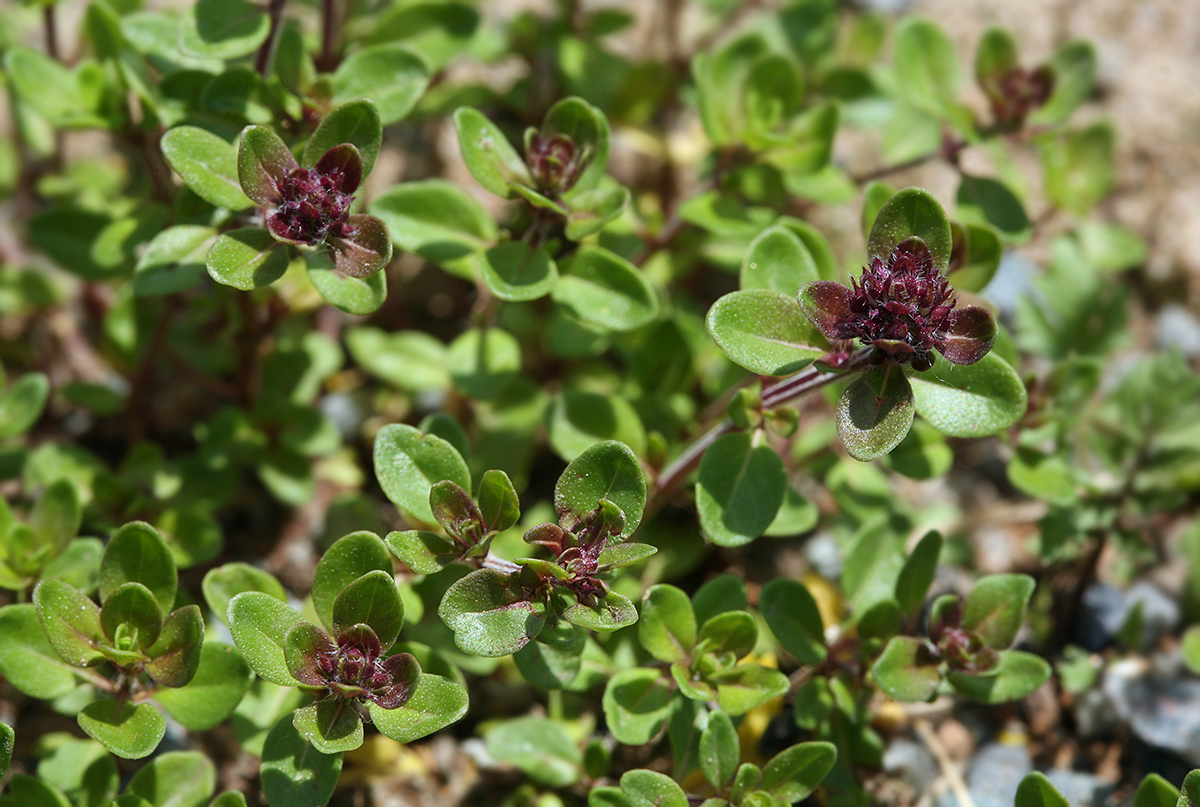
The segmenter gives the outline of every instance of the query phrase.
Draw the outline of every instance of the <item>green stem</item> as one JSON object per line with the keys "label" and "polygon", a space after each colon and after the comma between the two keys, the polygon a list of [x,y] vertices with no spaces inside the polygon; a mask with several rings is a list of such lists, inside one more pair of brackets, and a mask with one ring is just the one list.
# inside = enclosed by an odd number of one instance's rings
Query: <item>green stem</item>
{"label": "green stem", "polygon": [[268,14],[270,18],[270,27],[268,35],[257,54],[255,64],[255,70],[266,79],[272,68],[282,30],[282,24],[283,12],[288,0],[270,0],[268,8]]}

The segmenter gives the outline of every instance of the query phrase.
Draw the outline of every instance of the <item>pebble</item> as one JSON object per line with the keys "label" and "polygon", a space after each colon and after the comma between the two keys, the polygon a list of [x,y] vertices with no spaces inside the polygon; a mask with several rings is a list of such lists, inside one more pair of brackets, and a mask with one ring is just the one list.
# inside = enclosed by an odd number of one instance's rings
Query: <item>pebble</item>
{"label": "pebble", "polygon": [[1100,807],[1116,789],[1112,786],[1093,774],[1058,768],[1046,771],[1047,778],[1072,807]]}
{"label": "pebble", "polygon": [[899,774],[918,794],[926,792],[940,774],[935,759],[925,746],[905,738],[897,738],[890,743],[884,753],[883,762],[884,770],[890,773]]}
{"label": "pebble", "polygon": [[[1013,807],[1016,792],[1023,778],[1034,769],[1027,746],[1007,745],[993,742],[983,745],[971,761],[965,781],[976,807]],[[936,803],[938,807],[956,807],[957,800],[951,791],[941,793]]]}
{"label": "pebble", "polygon": [[1142,679],[1134,687],[1131,715],[1132,731],[1146,743],[1172,753],[1194,766],[1200,766],[1200,680],[1186,679],[1165,682]]}

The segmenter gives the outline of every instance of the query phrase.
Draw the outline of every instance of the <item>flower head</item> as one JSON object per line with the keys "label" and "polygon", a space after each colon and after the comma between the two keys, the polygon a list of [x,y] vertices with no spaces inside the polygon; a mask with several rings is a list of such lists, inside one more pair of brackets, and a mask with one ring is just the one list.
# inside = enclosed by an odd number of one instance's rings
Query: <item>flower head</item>
{"label": "flower head", "polygon": [[990,312],[978,307],[956,308],[957,297],[944,274],[939,270],[925,241],[913,236],[895,246],[889,256],[874,256],[850,287],[827,281],[809,282],[800,292],[800,307],[811,322],[831,343],[856,339],[873,347],[872,363],[892,362],[909,365],[918,372],[932,367],[934,349],[954,364],[965,365],[977,362],[993,347],[997,328]]}
{"label": "flower head", "polygon": [[577,183],[581,174],[591,161],[592,154],[589,149],[578,147],[570,136],[563,134],[544,135],[534,130],[528,137],[526,151],[526,161],[537,190],[554,198],[570,191]]}
{"label": "flower head", "polygon": [[354,625],[342,631],[335,640],[320,629],[310,624],[301,624],[288,634],[287,662],[292,675],[303,684],[326,689],[331,696],[344,700],[367,699],[386,709],[397,709],[409,700],[420,675],[419,665],[411,654],[403,653],[383,658],[381,643],[373,630],[365,624]]}
{"label": "flower head", "polygon": [[984,82],[983,87],[989,101],[995,121],[1004,131],[1016,131],[1021,129],[1028,115],[1045,104],[1052,94],[1055,84],[1055,74],[1051,68],[1043,66],[1030,70],[1014,67]]}

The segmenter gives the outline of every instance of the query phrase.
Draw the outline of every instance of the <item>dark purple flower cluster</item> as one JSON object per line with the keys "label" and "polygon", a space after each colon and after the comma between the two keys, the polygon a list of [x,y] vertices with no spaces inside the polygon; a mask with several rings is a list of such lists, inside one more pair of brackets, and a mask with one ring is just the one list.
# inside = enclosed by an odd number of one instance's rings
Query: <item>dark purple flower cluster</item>
{"label": "dark purple flower cluster", "polygon": [[338,697],[345,699],[367,698],[385,709],[397,709],[409,700],[420,673],[419,666],[412,654],[401,653],[383,659],[380,642],[375,633],[366,625],[355,625],[341,632],[336,641],[314,626],[306,638],[309,643],[302,663],[294,666],[292,673],[302,684],[325,688]]}
{"label": "dark purple flower cluster", "polygon": [[596,576],[600,568],[600,556],[612,535],[620,534],[623,524],[623,518],[615,523],[603,517],[599,509],[580,522],[572,532],[549,522],[531,530],[524,537],[527,542],[545,547],[555,556],[556,564],[568,574],[564,577],[555,577],[552,582],[571,591],[580,603],[590,606],[607,596],[609,590],[607,584]]}
{"label": "dark purple flower cluster", "polygon": [[276,179],[277,197],[274,211],[267,218],[268,231],[278,240],[299,245],[318,245],[328,237],[351,237],[355,229],[349,222],[349,209],[362,178],[362,166],[356,150],[352,153],[347,149],[341,147],[328,151],[312,169],[295,167],[285,175]]}
{"label": "dark purple flower cluster", "polygon": [[1051,68],[1043,66],[1033,70],[1027,70],[1016,67],[1004,73],[984,86],[997,125],[1006,131],[1016,131],[1022,129],[1026,116],[1046,103],[1054,90],[1055,76]]}
{"label": "dark purple flower cluster", "polygon": [[544,136],[539,132],[533,132],[528,142],[526,159],[535,187],[540,192],[553,198],[572,190],[591,158],[584,150],[578,149],[570,137],[563,134]]}
{"label": "dark purple flower cluster", "polygon": [[871,358],[874,363],[891,362],[910,365],[916,371],[928,370],[933,364],[932,351],[937,351],[954,364],[964,365],[976,362],[990,350],[995,339],[996,327],[992,314],[980,307],[956,308],[957,299],[947,279],[935,265],[932,254],[921,239],[913,237],[896,246],[888,257],[874,256],[859,278],[853,279],[851,287],[827,281],[819,281],[805,285],[799,297],[804,313],[831,343],[856,339],[875,348]]}

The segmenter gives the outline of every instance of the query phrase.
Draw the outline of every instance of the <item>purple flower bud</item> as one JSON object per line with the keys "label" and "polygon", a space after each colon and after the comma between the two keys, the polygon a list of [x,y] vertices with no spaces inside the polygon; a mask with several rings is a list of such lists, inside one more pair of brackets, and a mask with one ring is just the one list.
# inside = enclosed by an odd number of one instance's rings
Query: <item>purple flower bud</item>
{"label": "purple flower bud", "polygon": [[551,197],[556,197],[571,190],[590,161],[590,155],[584,150],[578,149],[570,137],[563,134],[544,136],[539,132],[535,132],[530,139],[526,157],[527,164],[537,190]]}

